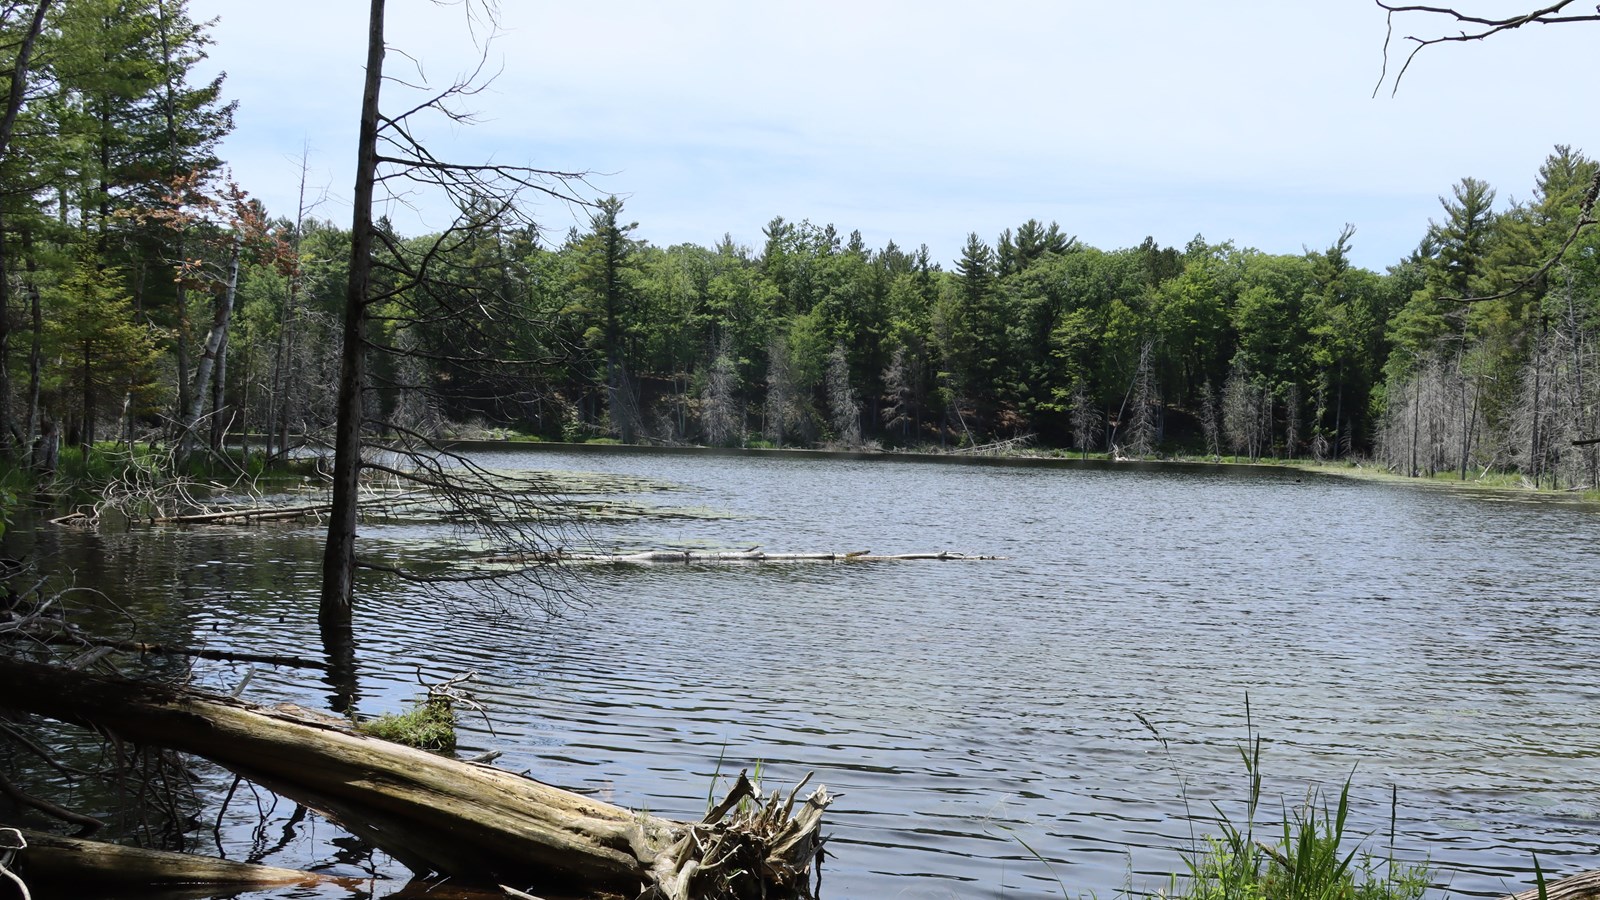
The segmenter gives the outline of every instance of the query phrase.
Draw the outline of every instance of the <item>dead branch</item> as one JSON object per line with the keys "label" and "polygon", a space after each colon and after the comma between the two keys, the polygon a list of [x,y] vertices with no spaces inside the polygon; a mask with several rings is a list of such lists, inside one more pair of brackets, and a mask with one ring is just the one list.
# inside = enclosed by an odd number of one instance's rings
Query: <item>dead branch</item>
{"label": "dead branch", "polygon": [[1600,11],[1594,14],[1561,14],[1564,9],[1572,4],[1573,0],[1563,0],[1519,15],[1497,18],[1469,15],[1451,7],[1440,7],[1421,5],[1393,5],[1380,0],[1373,1],[1386,12],[1387,33],[1384,43],[1384,62],[1379,81],[1373,92],[1374,97],[1386,79],[1395,14],[1420,13],[1443,17],[1457,24],[1478,27],[1440,36],[1426,38],[1408,34],[1405,40],[1414,44],[1393,82],[1392,96],[1397,93],[1400,83],[1416,56],[1425,48],[1443,43],[1457,43],[1481,41],[1498,34],[1532,24],[1559,24],[1600,21]]}
{"label": "dead branch", "polygon": [[163,655],[182,656],[215,661],[253,663],[296,668],[325,669],[327,663],[294,656],[218,650],[138,641],[95,638],[75,632],[56,631],[48,634],[29,633],[28,636],[45,644],[60,646],[79,646],[147,655]]}
{"label": "dead branch", "polygon": [[21,790],[0,773],[0,792],[20,806],[31,808],[57,820],[81,827],[80,834],[89,834],[103,827],[105,823],[99,819],[72,811],[50,801],[35,797]]}

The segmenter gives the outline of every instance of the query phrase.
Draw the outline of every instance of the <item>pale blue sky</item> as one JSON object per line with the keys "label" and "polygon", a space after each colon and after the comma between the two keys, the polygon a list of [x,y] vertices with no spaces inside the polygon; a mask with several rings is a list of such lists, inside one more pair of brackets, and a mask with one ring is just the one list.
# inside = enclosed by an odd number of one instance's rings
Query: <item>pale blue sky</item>
{"label": "pale blue sky", "polygon": [[[496,82],[469,101],[479,124],[437,127],[431,140],[441,157],[595,171],[595,191],[622,195],[640,236],[659,244],[716,242],[724,233],[759,249],[762,228],[774,215],[861,231],[869,244],[926,245],[947,268],[970,230],[989,240],[1030,217],[1057,223],[1089,244],[1108,249],[1135,244],[1148,234],[1179,248],[1195,234],[1279,253],[1326,247],[1346,221],[1356,224],[1356,262],[1378,270],[1413,249],[1452,183],[1468,175],[1488,180],[1505,200],[1530,194],[1538,165],[1556,142],[1599,153],[1592,61],[1600,26],[1530,28],[1480,44],[1431,48],[1417,60],[1396,98],[1371,96],[1382,62],[1384,15],[1367,0],[1061,2],[998,0],[984,8],[948,2],[545,2],[502,0],[502,32],[488,48]],[[278,214],[293,214],[302,145],[310,148],[311,183],[328,194],[317,214],[347,220],[368,6],[357,0],[191,0],[195,18],[218,17],[208,66],[228,71],[227,95],[240,101],[237,129],[223,148],[241,183]],[[462,9],[419,0],[389,0],[389,44],[422,62],[427,77],[442,82],[470,68],[476,52]],[[445,211],[421,198],[416,211],[391,211],[408,233],[445,225]],[[581,215],[552,203],[538,215],[558,239]],[[391,51],[388,72],[414,78],[415,65]],[[1507,12],[1526,4],[1486,1],[1477,8]],[[1426,23],[1397,25],[1397,39]]]}

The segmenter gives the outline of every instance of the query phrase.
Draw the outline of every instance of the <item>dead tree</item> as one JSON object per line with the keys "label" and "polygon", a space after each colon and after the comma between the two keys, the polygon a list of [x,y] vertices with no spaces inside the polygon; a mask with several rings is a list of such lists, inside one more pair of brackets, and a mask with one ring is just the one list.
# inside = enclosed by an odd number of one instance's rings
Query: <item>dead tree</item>
{"label": "dead tree", "polygon": [[835,346],[828,356],[825,379],[825,385],[834,440],[847,449],[857,449],[862,443],[860,421],[860,406],[851,387],[848,359],[844,346],[841,342]]}
{"label": "dead tree", "polygon": [[[478,330],[491,329],[494,322],[471,317],[459,303],[452,309],[449,284],[441,285],[439,271],[452,250],[468,240],[522,219],[517,206],[520,194],[531,191],[578,206],[587,204],[566,188],[585,174],[494,164],[462,164],[441,159],[416,136],[415,123],[431,113],[465,125],[471,117],[454,105],[483,86],[475,73],[438,91],[427,90],[421,100],[395,116],[381,112],[380,97],[385,81],[384,0],[370,0],[368,52],[358,140],[349,273],[345,299],[333,453],[332,503],[325,543],[319,617],[325,636],[350,633],[355,572],[363,565],[357,556],[358,503],[364,474],[383,474],[429,486],[479,509],[494,496],[494,480],[480,470],[463,485],[451,467],[431,461],[431,450],[414,442],[382,446],[426,470],[419,475],[408,466],[378,465],[362,457],[374,429],[416,441],[424,436],[376,419],[369,407],[369,353],[416,355],[424,351],[384,345],[373,336],[374,312],[380,304],[400,303],[412,329],[462,322]],[[373,211],[380,194],[396,195],[402,190],[429,190],[443,195],[459,212],[455,221],[420,252],[405,247],[375,220]],[[465,363],[471,352],[434,351],[429,359]],[[475,2],[466,4],[467,15],[493,18],[493,6]]]}

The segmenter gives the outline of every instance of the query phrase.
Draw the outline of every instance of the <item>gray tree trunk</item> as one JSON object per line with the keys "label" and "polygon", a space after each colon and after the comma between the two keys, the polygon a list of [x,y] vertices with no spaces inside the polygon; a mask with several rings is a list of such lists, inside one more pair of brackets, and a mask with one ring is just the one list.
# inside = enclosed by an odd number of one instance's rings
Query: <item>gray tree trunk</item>
{"label": "gray tree trunk", "polygon": [[383,74],[385,0],[371,0],[366,74],[359,128],[358,153],[353,199],[352,244],[343,323],[343,342],[336,413],[333,493],[324,556],[319,618],[324,635],[348,634],[352,629],[352,607],[362,422],[364,417],[363,396],[366,380],[365,359],[373,232],[372,209],[377,163],[378,104]]}

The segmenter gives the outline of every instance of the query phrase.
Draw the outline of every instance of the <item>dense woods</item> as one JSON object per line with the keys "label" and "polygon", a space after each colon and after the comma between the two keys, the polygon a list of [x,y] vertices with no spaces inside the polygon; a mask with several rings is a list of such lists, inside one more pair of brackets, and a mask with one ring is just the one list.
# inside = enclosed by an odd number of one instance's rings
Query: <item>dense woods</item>
{"label": "dense woods", "polygon": [[[858,232],[775,216],[757,245],[652,245],[616,197],[595,197],[582,223],[517,221],[488,198],[461,198],[463,216],[449,235],[400,235],[379,221],[369,355],[371,427],[432,435],[506,428],[547,438],[776,446],[957,446],[1029,435],[1042,445],[1134,457],[1173,454],[1337,458],[1361,454],[1407,474],[1511,469],[1544,486],[1594,486],[1597,464],[1596,328],[1600,326],[1600,236],[1573,228],[1593,196],[1595,162],[1557,146],[1511,201],[1473,177],[1445,186],[1438,219],[1419,224],[1417,250],[1378,273],[1351,264],[1358,229],[1331,223],[1325,247],[1282,256],[1196,236],[1183,247],[1094,248],[1060,224],[1031,219],[993,236],[970,234],[957,260],[933,260],[926,248],[867,247]],[[245,432],[270,435],[269,456],[300,440],[322,441],[332,426],[351,233],[296,210],[265,210],[231,180],[216,148],[232,122],[224,84],[194,78],[209,37],[178,0],[89,0],[5,6],[3,65],[12,87],[0,140],[0,440],[20,459],[50,470],[59,447],[158,442],[180,460]]]}

